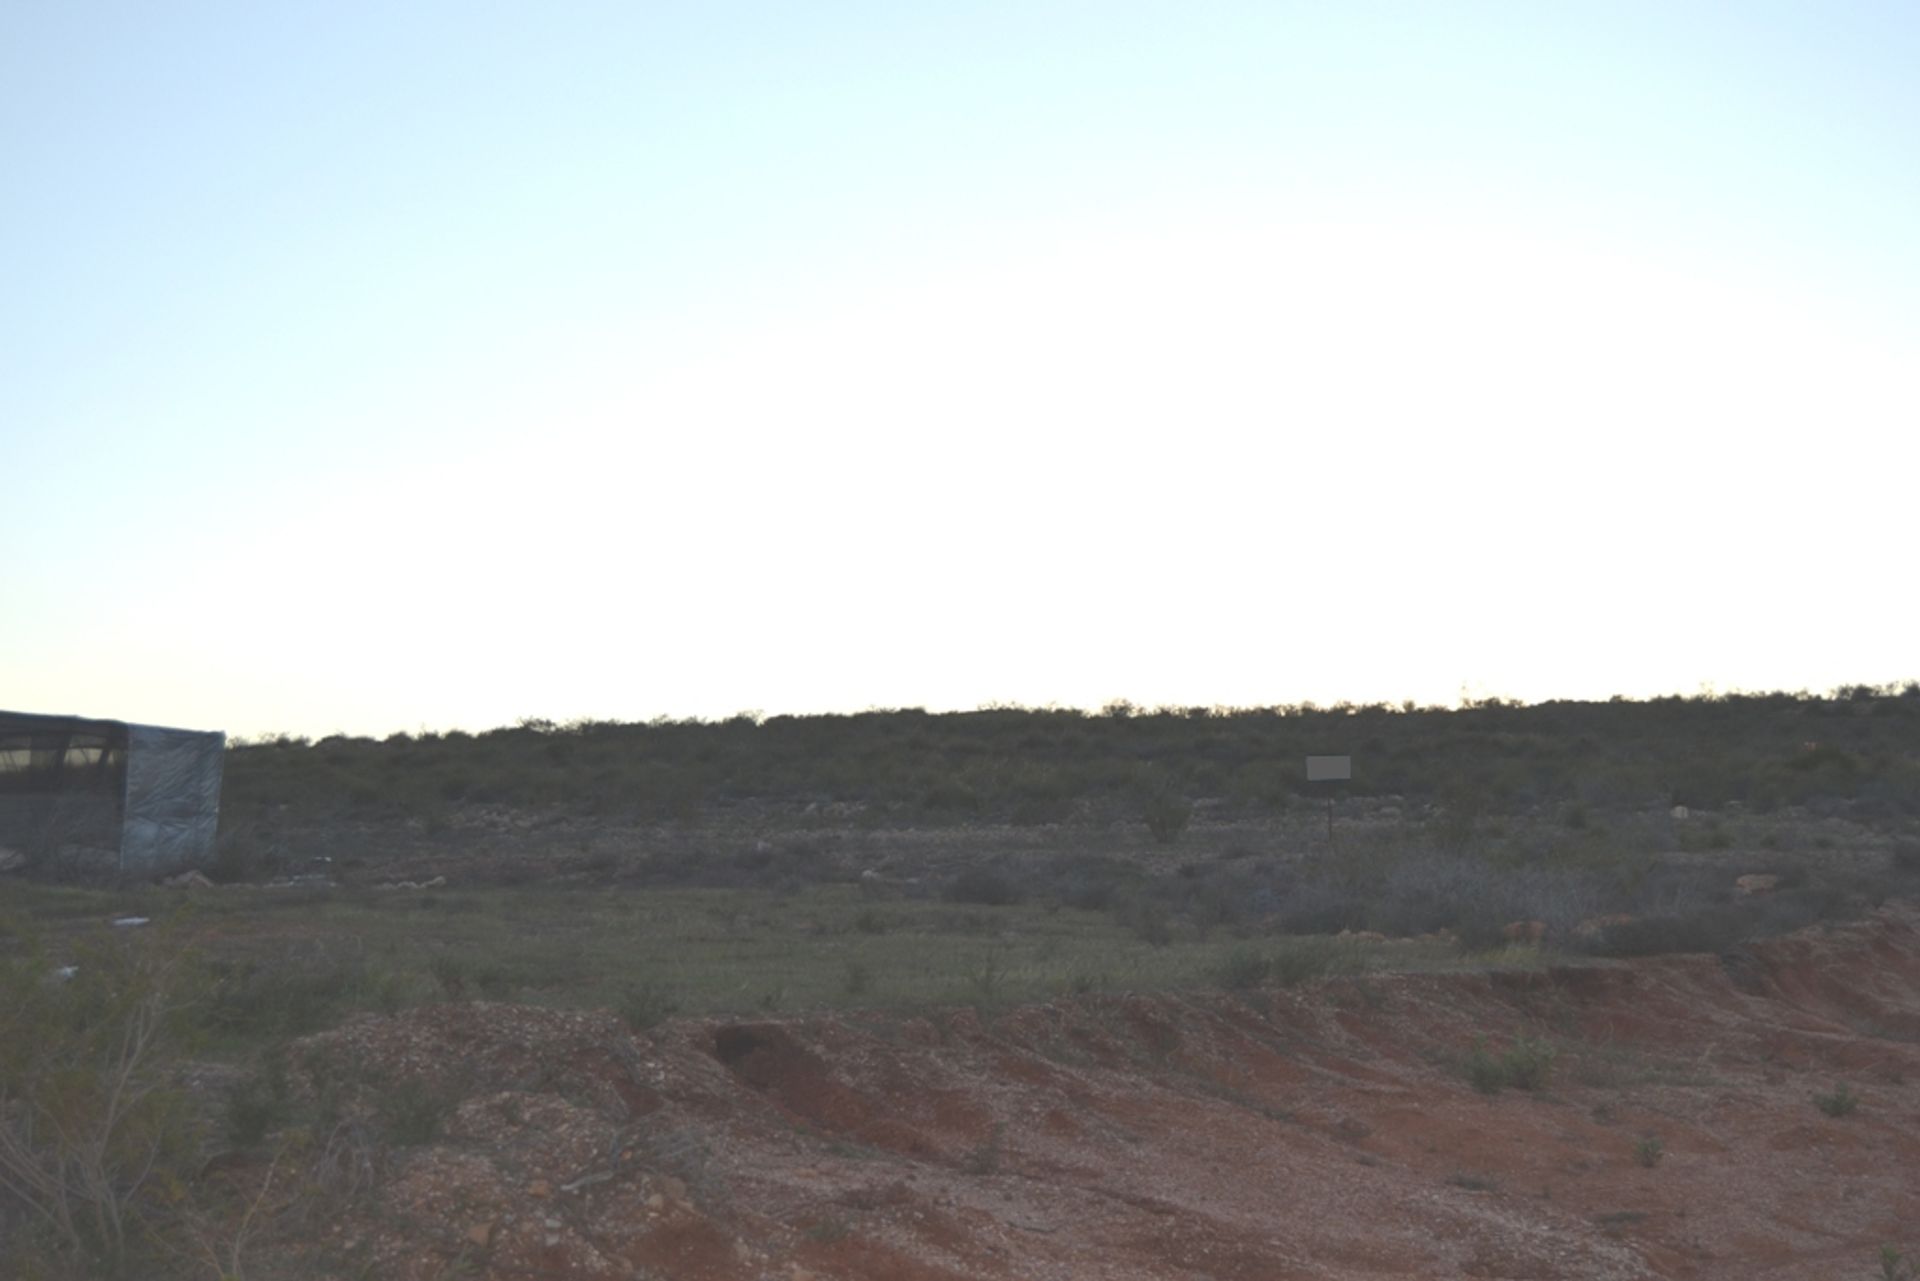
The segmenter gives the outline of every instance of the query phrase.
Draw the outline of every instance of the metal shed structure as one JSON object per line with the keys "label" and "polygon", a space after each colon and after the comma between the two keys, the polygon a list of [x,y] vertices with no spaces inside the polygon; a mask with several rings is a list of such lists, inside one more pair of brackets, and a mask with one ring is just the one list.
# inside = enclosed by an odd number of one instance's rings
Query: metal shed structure
{"label": "metal shed structure", "polygon": [[157,876],[205,865],[213,858],[225,746],[225,734],[74,717],[0,711],[0,844],[18,853],[36,870],[57,876]]}

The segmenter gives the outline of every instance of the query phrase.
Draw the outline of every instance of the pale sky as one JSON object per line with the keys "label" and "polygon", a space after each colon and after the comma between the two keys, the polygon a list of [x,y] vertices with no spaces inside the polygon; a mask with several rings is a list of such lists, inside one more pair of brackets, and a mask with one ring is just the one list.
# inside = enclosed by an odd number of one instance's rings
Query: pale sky
{"label": "pale sky", "polygon": [[1920,676],[1913,589],[1920,369],[1920,4],[1842,2],[855,4],[108,3],[0,0],[0,471],[11,538],[0,576],[0,706],[260,733],[370,733],[552,720],[1058,703],[1452,702],[1462,690],[1529,700],[1878,682]]}

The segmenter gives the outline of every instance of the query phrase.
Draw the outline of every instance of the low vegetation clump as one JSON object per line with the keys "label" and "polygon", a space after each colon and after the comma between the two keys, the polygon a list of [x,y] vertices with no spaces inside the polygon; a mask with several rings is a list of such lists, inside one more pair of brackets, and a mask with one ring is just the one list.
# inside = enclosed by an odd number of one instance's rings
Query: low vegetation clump
{"label": "low vegetation clump", "polygon": [[1759,913],[1730,905],[1702,904],[1693,908],[1640,917],[1610,927],[1590,947],[1597,954],[1619,957],[1628,957],[1678,953],[1721,953],[1731,950],[1755,934]]}
{"label": "low vegetation clump", "polygon": [[371,964],[363,951],[345,939],[312,945],[286,947],[273,956],[213,957],[209,963],[210,986],[201,1015],[211,1033],[236,1041],[303,1035],[330,1026],[346,1012],[358,1008],[397,1009],[401,999],[397,978]]}
{"label": "low vegetation clump", "polygon": [[1446,1183],[1451,1186],[1474,1192],[1497,1192],[1501,1189],[1498,1180],[1485,1175],[1466,1173],[1455,1173],[1447,1177]]}
{"label": "low vegetation clump", "polygon": [[1171,787],[1161,786],[1149,792],[1144,802],[1142,818],[1153,839],[1163,845],[1173,844],[1187,828],[1193,813],[1193,803]]}
{"label": "low vegetation clump", "polygon": [[1486,1094],[1497,1094],[1507,1088],[1535,1091],[1545,1087],[1557,1057],[1557,1050],[1546,1041],[1521,1035],[1514,1038],[1505,1051],[1497,1055],[1489,1051],[1485,1037],[1477,1038],[1464,1063],[1464,1074],[1475,1090]]}
{"label": "low vegetation clump", "polygon": [[851,1227],[846,1219],[836,1216],[828,1216],[814,1220],[807,1229],[805,1235],[807,1240],[818,1243],[828,1244],[840,1241],[847,1237],[851,1231]]}
{"label": "low vegetation clump", "polygon": [[1920,840],[1908,838],[1897,842],[1890,858],[1890,865],[1894,871],[1909,876],[1920,875]]}
{"label": "low vegetation clump", "polygon": [[1244,991],[1263,986],[1289,987],[1340,972],[1354,965],[1359,958],[1355,949],[1331,938],[1302,937],[1280,940],[1267,946],[1237,946],[1214,966],[1211,976],[1218,985],[1234,991]]}
{"label": "low vegetation clump", "polygon": [[1837,1118],[1851,1115],[1859,1105],[1859,1098],[1846,1083],[1838,1083],[1833,1091],[1814,1094],[1813,1099],[1816,1106],[1827,1116]]}
{"label": "low vegetation clump", "polygon": [[1659,1164],[1664,1154],[1664,1142],[1659,1137],[1650,1135],[1640,1139],[1635,1145],[1635,1161],[1642,1167],[1651,1169]]}
{"label": "low vegetation clump", "polygon": [[1018,902],[1022,896],[1020,888],[1010,876],[993,868],[973,867],[962,871],[949,885],[946,896],[949,901],[987,906],[1008,906]]}
{"label": "low vegetation clump", "polygon": [[1250,946],[1237,948],[1226,956],[1215,968],[1213,977],[1221,986],[1234,991],[1244,991],[1258,987],[1267,980],[1271,967],[1271,957],[1258,949]]}
{"label": "low vegetation clump", "polygon": [[395,1147],[417,1146],[431,1142],[438,1136],[445,1121],[452,1111],[454,1100],[448,1093],[416,1079],[404,1079],[393,1083],[377,1097],[375,1104],[376,1117],[386,1140]]}
{"label": "low vegetation clump", "polygon": [[1508,1083],[1506,1072],[1500,1059],[1488,1051],[1484,1037],[1478,1038],[1464,1063],[1464,1074],[1475,1090],[1485,1094],[1498,1094]]}

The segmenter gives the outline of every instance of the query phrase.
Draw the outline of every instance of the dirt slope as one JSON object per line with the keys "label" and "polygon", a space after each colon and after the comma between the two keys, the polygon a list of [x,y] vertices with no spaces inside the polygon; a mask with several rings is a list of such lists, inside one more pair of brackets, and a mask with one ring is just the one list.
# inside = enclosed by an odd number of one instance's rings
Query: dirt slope
{"label": "dirt slope", "polygon": [[[423,1079],[462,1098],[436,1141],[395,1154],[378,1209],[335,1224],[325,1245],[383,1278],[863,1278],[880,1281],[963,1278],[1348,1279],[1375,1278],[1836,1278],[1873,1276],[1883,1241],[1920,1249],[1920,910],[1902,906],[1861,924],[1772,940],[1730,957],[1687,956],[1526,972],[1381,976],[1237,996],[1089,997],[1005,1013],[677,1023],[635,1037],[609,1016],[485,1004],[436,1007],[351,1024],[298,1046],[296,1080],[376,1097],[398,1080]],[[1560,1051],[1544,1090],[1478,1094],[1458,1068],[1478,1036],[1497,1051],[1518,1033],[1544,1038]],[[1860,1098],[1852,1115],[1826,1116],[1811,1099],[1844,1080]],[[1656,1164],[1636,1159],[1647,1136],[1663,1144]]]}

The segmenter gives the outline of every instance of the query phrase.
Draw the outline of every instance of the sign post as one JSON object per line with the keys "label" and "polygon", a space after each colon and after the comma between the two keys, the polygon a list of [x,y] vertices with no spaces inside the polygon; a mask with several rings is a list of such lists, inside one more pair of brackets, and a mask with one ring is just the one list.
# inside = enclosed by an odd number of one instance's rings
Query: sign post
{"label": "sign post", "polygon": [[[1309,782],[1330,782],[1350,781],[1352,776],[1350,756],[1319,755],[1306,757],[1307,777]],[[1334,842],[1334,792],[1330,787],[1327,791],[1327,816],[1330,849]]]}

